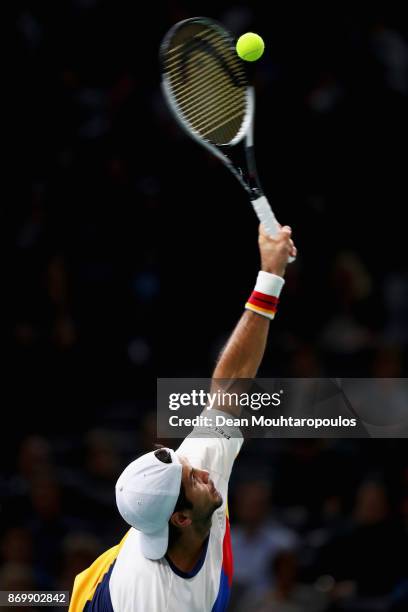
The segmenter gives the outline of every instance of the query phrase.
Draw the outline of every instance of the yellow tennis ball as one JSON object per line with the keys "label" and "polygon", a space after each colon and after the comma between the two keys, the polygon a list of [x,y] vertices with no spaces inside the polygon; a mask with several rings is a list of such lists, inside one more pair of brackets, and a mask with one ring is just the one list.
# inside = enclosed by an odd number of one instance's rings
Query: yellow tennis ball
{"label": "yellow tennis ball", "polygon": [[262,56],[265,47],[263,39],[256,33],[249,32],[242,35],[238,40],[236,44],[236,50],[239,57],[244,60],[252,62],[258,60]]}

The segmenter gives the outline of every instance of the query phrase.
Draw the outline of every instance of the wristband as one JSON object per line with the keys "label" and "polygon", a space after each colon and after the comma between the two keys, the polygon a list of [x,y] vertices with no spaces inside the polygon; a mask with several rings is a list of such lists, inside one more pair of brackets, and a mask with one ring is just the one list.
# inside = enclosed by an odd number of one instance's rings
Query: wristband
{"label": "wristband", "polygon": [[245,308],[273,320],[276,313],[279,300],[279,296],[285,282],[284,279],[276,275],[261,270],[258,274],[257,281],[254,290],[245,305]]}

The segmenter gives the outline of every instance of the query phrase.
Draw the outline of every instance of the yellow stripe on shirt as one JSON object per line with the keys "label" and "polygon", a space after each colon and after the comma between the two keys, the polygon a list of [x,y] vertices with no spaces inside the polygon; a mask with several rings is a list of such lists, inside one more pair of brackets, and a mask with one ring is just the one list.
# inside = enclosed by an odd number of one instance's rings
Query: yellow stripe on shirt
{"label": "yellow stripe on shirt", "polygon": [[110,567],[116,559],[120,550],[124,543],[129,532],[128,531],[119,544],[107,550],[94,561],[92,565],[76,576],[70,601],[69,612],[82,612],[87,602],[91,600],[99,583],[102,581],[104,575],[108,572]]}

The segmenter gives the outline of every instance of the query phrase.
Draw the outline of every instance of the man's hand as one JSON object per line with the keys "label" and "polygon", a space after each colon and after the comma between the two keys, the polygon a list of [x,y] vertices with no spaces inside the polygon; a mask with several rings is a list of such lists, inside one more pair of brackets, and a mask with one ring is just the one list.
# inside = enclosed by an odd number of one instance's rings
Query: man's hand
{"label": "man's hand", "polygon": [[272,273],[280,277],[284,276],[289,257],[296,257],[297,250],[291,237],[292,229],[288,226],[281,227],[277,236],[273,238],[267,235],[261,223],[259,227],[259,247],[261,259],[261,269],[266,272]]}

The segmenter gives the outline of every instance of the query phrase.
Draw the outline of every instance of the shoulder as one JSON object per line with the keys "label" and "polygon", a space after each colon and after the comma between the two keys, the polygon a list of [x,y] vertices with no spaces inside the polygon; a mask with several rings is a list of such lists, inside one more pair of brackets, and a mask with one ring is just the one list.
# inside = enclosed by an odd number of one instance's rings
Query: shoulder
{"label": "shoulder", "polygon": [[[165,560],[152,561],[144,557],[140,549],[139,534],[136,530],[132,528],[119,553],[112,571],[109,585],[112,602],[115,610],[131,611],[146,610],[152,602],[152,597],[158,599],[153,605],[164,605],[160,598],[165,597],[168,575],[168,568]],[[130,606],[129,601],[138,602]]]}

